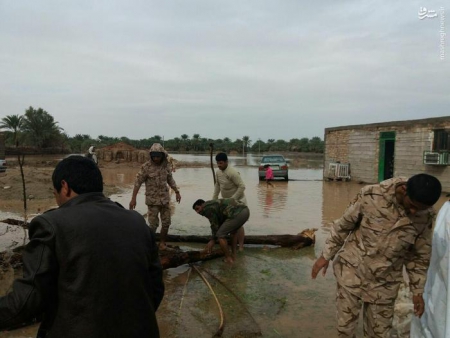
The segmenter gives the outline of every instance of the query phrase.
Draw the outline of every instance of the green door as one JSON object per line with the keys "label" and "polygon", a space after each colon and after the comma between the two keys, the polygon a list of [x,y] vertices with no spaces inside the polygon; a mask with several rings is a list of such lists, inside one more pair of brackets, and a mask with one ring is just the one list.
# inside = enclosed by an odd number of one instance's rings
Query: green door
{"label": "green door", "polygon": [[380,132],[379,153],[378,180],[379,182],[393,177],[394,169],[394,162],[395,140],[395,131],[391,132]]}

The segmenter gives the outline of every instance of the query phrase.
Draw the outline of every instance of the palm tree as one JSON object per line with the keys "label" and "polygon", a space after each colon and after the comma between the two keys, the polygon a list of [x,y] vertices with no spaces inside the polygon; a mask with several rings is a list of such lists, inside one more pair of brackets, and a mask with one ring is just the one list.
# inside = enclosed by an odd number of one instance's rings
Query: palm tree
{"label": "palm tree", "polygon": [[9,115],[1,119],[1,121],[0,128],[8,129],[12,131],[13,133],[13,137],[15,146],[18,147],[18,132],[21,128],[23,119],[23,116],[15,115]]}
{"label": "palm tree", "polygon": [[229,150],[230,145],[231,141],[231,139],[227,137],[226,136],[223,140],[223,148],[225,152],[228,152]]}
{"label": "palm tree", "polygon": [[309,139],[305,137],[301,139],[300,139],[299,143],[300,147],[300,151],[303,152],[309,152]]}
{"label": "palm tree", "polygon": [[273,150],[280,151],[284,151],[288,150],[288,144],[285,140],[279,139],[275,142],[274,147],[275,149]]}
{"label": "palm tree", "polygon": [[57,123],[51,115],[41,108],[38,108],[36,111],[32,106],[26,110],[24,118],[22,122],[22,129],[29,139],[30,142],[41,148],[48,145],[53,140],[59,136],[62,129],[56,125]]}
{"label": "palm tree", "polygon": [[124,136],[123,136],[120,138],[121,142],[128,144],[132,143],[131,142],[131,141],[128,137]]}
{"label": "palm tree", "polygon": [[272,150],[272,147],[275,141],[275,139],[268,139],[267,144],[268,142],[268,150]]}
{"label": "palm tree", "polygon": [[192,140],[193,148],[194,146],[194,151],[197,151],[198,150],[198,146],[200,139],[200,134],[194,134]]}
{"label": "palm tree", "polygon": [[249,136],[243,136],[242,141],[243,139],[243,154],[245,153],[245,149],[247,149],[250,145],[250,141]]}
{"label": "palm tree", "polygon": [[174,149],[172,150],[178,151],[180,149],[181,139],[177,137],[176,137],[173,139],[174,143]]}
{"label": "palm tree", "polygon": [[182,134],[181,137],[183,141],[183,146],[185,151],[188,151],[189,149],[188,144],[189,146],[189,136],[186,134]]}
{"label": "palm tree", "polygon": [[313,152],[318,153],[323,153],[324,147],[324,141],[322,141],[320,137],[316,136],[312,138],[309,141],[310,150]]}

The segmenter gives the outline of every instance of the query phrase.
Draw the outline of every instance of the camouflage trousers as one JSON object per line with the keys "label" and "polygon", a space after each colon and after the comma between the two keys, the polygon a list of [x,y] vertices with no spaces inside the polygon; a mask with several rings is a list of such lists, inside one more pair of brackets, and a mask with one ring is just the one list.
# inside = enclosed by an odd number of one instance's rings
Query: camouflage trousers
{"label": "camouflage trousers", "polygon": [[151,229],[152,229],[155,233],[159,225],[159,219],[158,215],[160,215],[161,221],[162,229],[169,229],[169,228],[171,224],[171,214],[170,205],[168,204],[166,205],[148,205],[148,213],[147,213],[149,225]]}
{"label": "camouflage trousers", "polygon": [[361,308],[363,309],[363,325],[364,337],[379,338],[390,338],[394,312],[394,303],[390,304],[376,304],[364,302],[357,296],[348,291],[347,287],[341,286],[338,282],[337,287],[336,303],[337,305],[337,323],[338,337],[356,337],[355,332],[359,317]]}

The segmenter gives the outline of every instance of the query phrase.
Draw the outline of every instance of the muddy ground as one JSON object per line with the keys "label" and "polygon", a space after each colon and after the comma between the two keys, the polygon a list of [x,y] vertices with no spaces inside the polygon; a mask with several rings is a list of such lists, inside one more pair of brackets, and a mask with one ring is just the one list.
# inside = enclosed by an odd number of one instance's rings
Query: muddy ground
{"label": "muddy ground", "polygon": [[[28,213],[39,213],[52,207],[56,206],[54,201],[52,179],[52,174],[57,162],[58,161],[31,161],[24,164],[23,171],[25,181],[26,201]],[[22,213],[24,209],[24,197],[22,177],[18,163],[9,161],[7,171],[0,174],[0,210],[16,213]],[[136,166],[136,172],[140,164],[126,163],[105,163],[99,165],[102,171],[114,170],[119,166]],[[104,189],[104,193],[108,196],[120,191],[120,187],[105,182]]]}
{"label": "muddy ground", "polygon": [[[56,206],[53,193],[52,176],[53,171],[58,161],[36,160],[31,161],[26,161],[23,167],[23,172],[25,180],[26,201],[26,205],[29,215],[37,214]],[[24,207],[24,193],[22,177],[18,163],[14,161],[8,161],[8,168],[6,172],[0,173],[0,210],[15,213],[23,213]],[[142,164],[134,162],[106,162],[100,161],[99,166],[104,177],[109,177],[109,174],[115,172],[120,168],[135,168],[136,174]],[[104,183],[104,192],[106,196],[119,193],[123,188],[115,182],[110,182],[106,179]],[[203,167],[207,165],[200,163],[185,163],[181,162],[176,164],[178,168],[189,167]]]}

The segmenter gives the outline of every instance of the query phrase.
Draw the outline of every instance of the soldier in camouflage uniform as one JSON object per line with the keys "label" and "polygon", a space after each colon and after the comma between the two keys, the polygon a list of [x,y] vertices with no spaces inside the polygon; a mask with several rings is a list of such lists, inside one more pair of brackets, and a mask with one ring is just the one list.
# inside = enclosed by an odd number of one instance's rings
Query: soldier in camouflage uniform
{"label": "soldier in camouflage uniform", "polygon": [[[212,232],[212,236],[205,249],[206,252],[211,252],[217,238],[220,246],[225,256],[225,261],[229,263],[233,263],[236,257],[237,243],[237,233],[249,218],[250,213],[248,207],[241,202],[231,198],[226,199],[221,199],[206,201],[199,199],[194,203],[193,208],[197,213],[209,219]],[[232,250],[231,255],[228,247],[228,243],[226,237],[231,232],[232,244]]]}
{"label": "soldier in camouflage uniform", "polygon": [[181,200],[181,196],[178,188],[172,176],[172,166],[168,164],[166,152],[160,143],[154,143],[150,149],[150,160],[143,164],[140,170],[136,176],[132,197],[129,206],[133,210],[136,206],[136,198],[141,185],[145,182],[145,187],[146,203],[148,207],[148,223],[155,233],[159,225],[159,220],[158,215],[160,215],[162,227],[160,233],[160,249],[166,249],[166,239],[171,222],[169,186],[175,191],[178,204]]}
{"label": "soldier in camouflage uniform", "polygon": [[431,209],[441,195],[441,184],[435,177],[425,174],[418,174],[407,180],[403,178],[390,179],[377,184],[364,187],[351,203],[341,218],[333,223],[330,234],[321,256],[315,263],[312,269],[312,276],[314,280],[321,269],[324,276],[330,260],[334,260],[333,266],[337,284],[337,328],[339,337],[354,337],[361,307],[363,307],[363,321],[364,337],[390,337],[392,325],[394,306],[400,284],[403,278],[402,271],[404,266],[409,277],[411,290],[413,294],[414,311],[416,316],[421,316],[424,310],[422,294],[425,283],[431,252],[432,224],[435,212]]}

